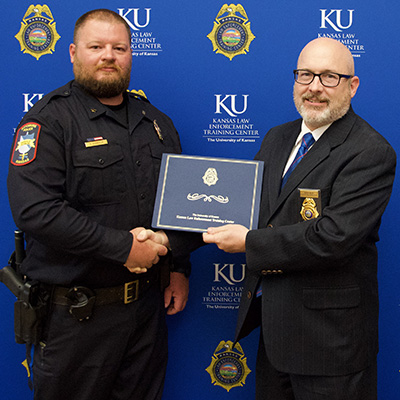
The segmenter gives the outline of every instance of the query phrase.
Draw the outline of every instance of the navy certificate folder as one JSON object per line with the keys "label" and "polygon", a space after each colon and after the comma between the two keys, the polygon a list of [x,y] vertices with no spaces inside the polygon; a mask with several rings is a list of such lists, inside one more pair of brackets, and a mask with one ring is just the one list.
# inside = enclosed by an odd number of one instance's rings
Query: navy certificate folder
{"label": "navy certificate folder", "polygon": [[206,231],[208,227],[213,227],[228,224],[240,224],[245,226],[249,229],[256,229],[258,224],[263,168],[263,161],[169,154],[163,154],[152,223],[153,228],[202,232]]}

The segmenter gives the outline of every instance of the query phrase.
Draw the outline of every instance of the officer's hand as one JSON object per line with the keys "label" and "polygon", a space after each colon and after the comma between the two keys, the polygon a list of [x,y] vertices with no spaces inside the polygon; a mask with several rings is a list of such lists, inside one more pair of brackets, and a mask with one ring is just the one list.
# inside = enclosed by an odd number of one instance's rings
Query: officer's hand
{"label": "officer's hand", "polygon": [[245,243],[247,234],[249,230],[245,227],[241,225],[234,224],[230,225],[226,225],[218,227],[208,228],[207,232],[203,234],[203,239],[205,243],[214,243],[222,250],[229,253],[245,252],[246,250]]}
{"label": "officer's hand", "polygon": [[167,310],[167,314],[170,315],[176,314],[184,309],[188,300],[189,290],[189,280],[184,274],[176,272],[171,272],[170,277],[170,285],[165,289],[164,296],[165,307]]}
{"label": "officer's hand", "polygon": [[143,228],[136,228],[130,231],[133,236],[133,241],[130,253],[124,265],[127,267],[130,272],[137,273],[144,273],[155,264],[159,262],[159,256],[163,256],[167,254],[168,250],[165,246],[154,241],[150,239],[142,241],[137,240],[137,235],[142,231],[146,230]]}
{"label": "officer's hand", "polygon": [[165,232],[161,230],[155,232],[149,229],[145,229],[140,232],[137,236],[137,240],[142,241],[140,242],[147,240],[151,240],[155,242],[163,245],[167,247],[168,248],[170,247],[169,240]]}

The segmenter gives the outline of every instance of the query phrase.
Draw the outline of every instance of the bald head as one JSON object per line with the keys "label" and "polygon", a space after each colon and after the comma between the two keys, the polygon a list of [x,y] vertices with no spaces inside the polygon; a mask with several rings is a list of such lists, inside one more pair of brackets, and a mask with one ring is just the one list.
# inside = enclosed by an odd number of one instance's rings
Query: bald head
{"label": "bald head", "polygon": [[299,55],[297,67],[299,69],[308,69],[314,71],[330,71],[350,75],[354,75],[354,62],[352,54],[347,47],[338,41],[330,38],[318,38],[308,43],[303,49]]}
{"label": "bald head", "polygon": [[[359,78],[354,75],[354,63],[352,55],[348,48],[338,41],[328,38],[318,38],[308,43],[301,52],[298,59],[297,69],[307,71],[315,76],[307,83],[301,83],[295,80],[293,92],[294,101],[297,109],[309,129],[314,130],[325,125],[332,123],[345,115],[350,107],[351,101],[355,94],[359,85]],[[324,85],[321,76],[329,76],[330,73],[339,75],[336,86],[328,86]]]}

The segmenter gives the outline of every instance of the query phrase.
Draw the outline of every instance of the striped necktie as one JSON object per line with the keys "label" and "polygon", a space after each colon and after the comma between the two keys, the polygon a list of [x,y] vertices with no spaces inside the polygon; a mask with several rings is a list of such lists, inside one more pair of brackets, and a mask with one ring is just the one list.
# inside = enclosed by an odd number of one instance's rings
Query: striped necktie
{"label": "striped necktie", "polygon": [[309,150],[314,143],[315,141],[311,133],[306,133],[302,138],[301,144],[299,149],[292,163],[282,179],[281,187],[283,187],[285,184],[288,178],[295,168],[297,166],[304,156]]}

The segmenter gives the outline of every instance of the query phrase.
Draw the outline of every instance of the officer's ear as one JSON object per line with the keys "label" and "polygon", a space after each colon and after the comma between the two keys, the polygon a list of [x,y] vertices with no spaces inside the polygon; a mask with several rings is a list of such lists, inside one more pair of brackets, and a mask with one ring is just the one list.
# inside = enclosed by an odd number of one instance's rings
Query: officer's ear
{"label": "officer's ear", "polygon": [[73,43],[71,43],[69,47],[70,58],[72,65],[74,62],[76,50],[76,45]]}

